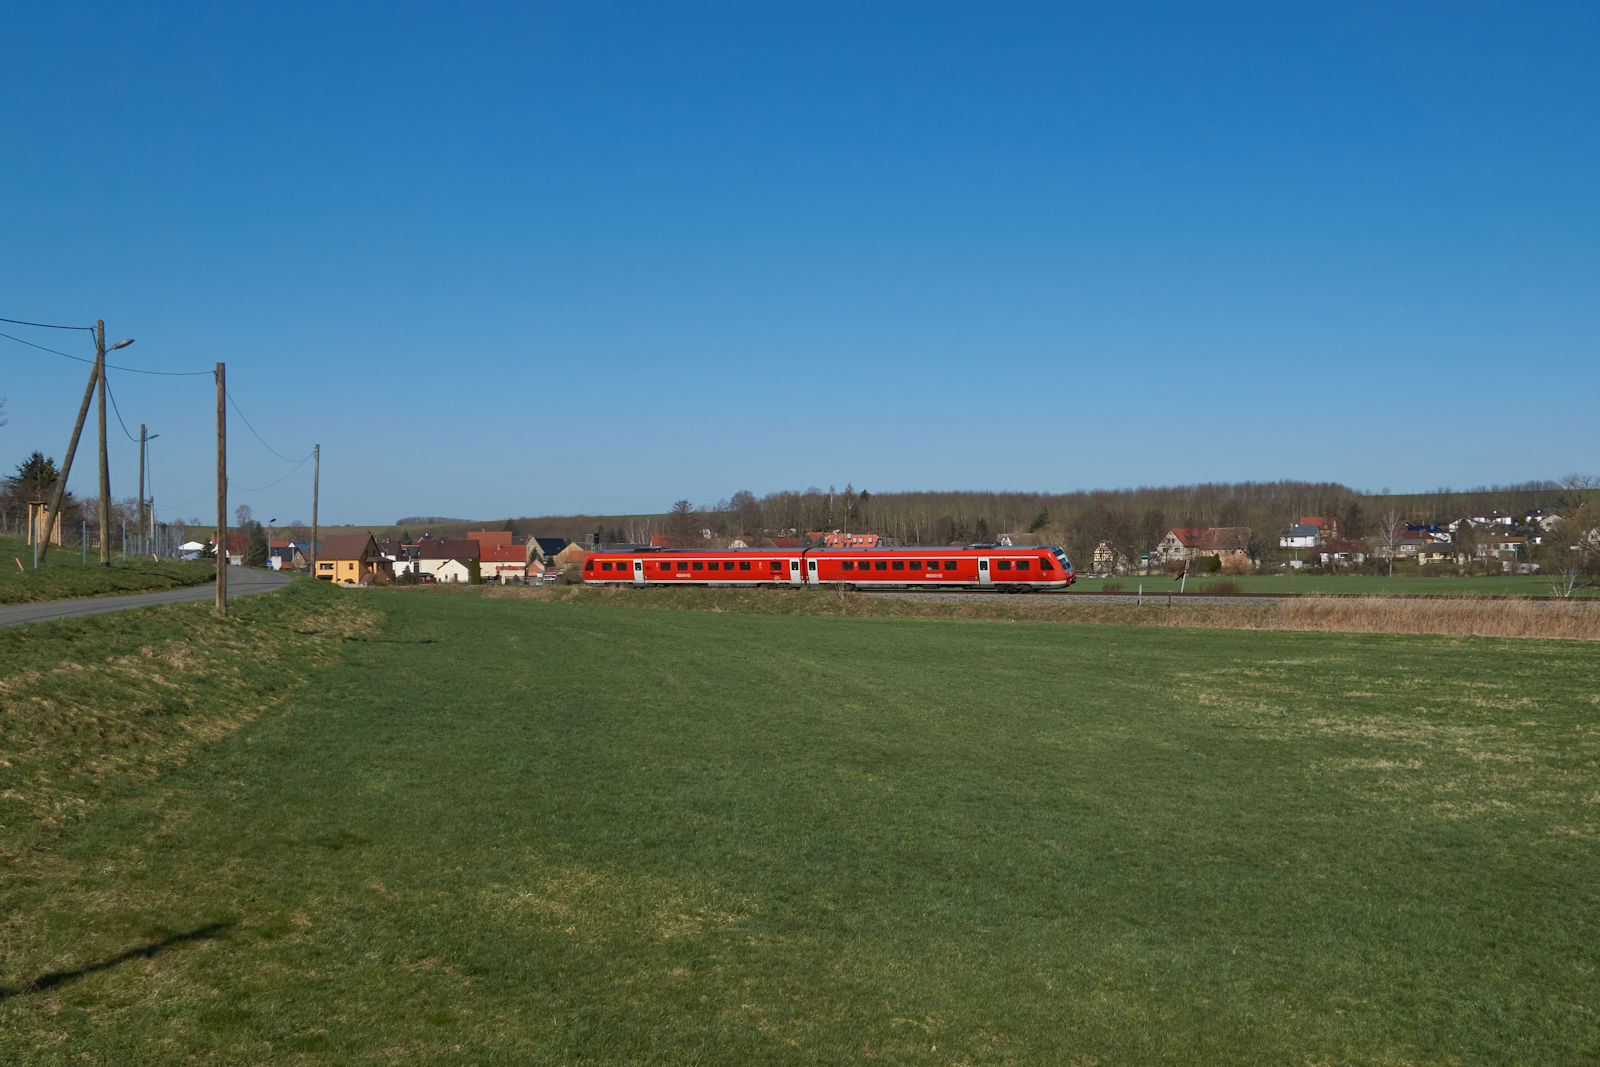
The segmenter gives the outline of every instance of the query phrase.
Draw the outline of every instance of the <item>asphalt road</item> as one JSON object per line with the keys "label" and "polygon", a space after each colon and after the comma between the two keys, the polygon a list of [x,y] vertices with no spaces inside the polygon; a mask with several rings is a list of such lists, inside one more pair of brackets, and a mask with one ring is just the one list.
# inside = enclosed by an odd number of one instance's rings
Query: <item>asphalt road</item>
{"label": "asphalt road", "polygon": [[[208,583],[203,585],[148,593],[13,605],[0,606],[0,626],[16,625],[137,608],[196,601],[209,601],[215,599],[215,585]],[[232,566],[227,573],[227,598],[270,591],[288,584],[293,578],[276,572]]]}

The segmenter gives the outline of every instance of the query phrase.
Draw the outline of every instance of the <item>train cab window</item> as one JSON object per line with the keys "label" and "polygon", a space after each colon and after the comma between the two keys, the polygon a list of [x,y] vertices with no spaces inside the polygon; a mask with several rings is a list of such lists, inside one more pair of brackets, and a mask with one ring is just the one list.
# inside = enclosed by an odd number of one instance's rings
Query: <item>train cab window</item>
{"label": "train cab window", "polygon": [[1020,571],[1026,571],[1030,570],[1030,561],[1026,560],[1018,560],[1016,563],[1016,569]]}
{"label": "train cab window", "polygon": [[1054,569],[1053,565],[1050,559],[1041,557],[1039,561],[1041,571],[1049,571]]}
{"label": "train cab window", "polygon": [[892,569],[896,571],[903,571],[905,568],[905,562],[900,560],[895,560],[892,564]]}
{"label": "train cab window", "polygon": [[880,560],[874,562],[874,569],[878,571],[882,571],[887,569],[887,562]]}
{"label": "train cab window", "polygon": [[1007,571],[1011,569],[1011,561],[1007,560],[1000,560],[997,565],[997,569],[1003,571]]}
{"label": "train cab window", "polygon": [[847,561],[842,562],[842,569],[845,571],[853,571],[855,566],[853,561]]}
{"label": "train cab window", "polygon": [[[595,568],[595,561],[589,560],[585,562],[584,570],[592,572]],[[324,564],[323,567],[327,569],[332,569],[332,564]]]}
{"label": "train cab window", "polygon": [[749,561],[739,561],[738,566],[739,570],[744,571],[750,571],[751,566]]}

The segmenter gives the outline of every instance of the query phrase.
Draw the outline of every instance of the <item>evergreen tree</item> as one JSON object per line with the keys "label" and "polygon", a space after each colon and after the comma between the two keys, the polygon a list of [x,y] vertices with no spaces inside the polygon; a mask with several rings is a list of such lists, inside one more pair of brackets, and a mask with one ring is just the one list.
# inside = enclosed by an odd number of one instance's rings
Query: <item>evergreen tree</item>
{"label": "evergreen tree", "polygon": [[249,529],[244,564],[251,567],[265,567],[269,554],[269,547],[265,531],[259,523],[252,523]]}

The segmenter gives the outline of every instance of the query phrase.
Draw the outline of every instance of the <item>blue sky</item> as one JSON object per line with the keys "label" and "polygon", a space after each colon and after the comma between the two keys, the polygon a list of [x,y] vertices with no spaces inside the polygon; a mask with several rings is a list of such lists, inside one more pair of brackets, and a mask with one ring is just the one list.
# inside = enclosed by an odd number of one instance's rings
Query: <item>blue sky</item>
{"label": "blue sky", "polygon": [[[1293,478],[1403,491],[1599,473],[1600,69],[1600,8],[1593,4],[438,4],[29,4],[9,12],[0,73],[1,202],[0,318],[92,325],[138,342],[111,357],[113,392],[130,431],[150,425],[153,487],[162,518],[214,515],[214,389],[210,378],[132,373],[208,371],[220,360],[248,427],[229,411],[230,501],[282,522],[310,518],[311,446],[322,444],[322,522],[382,524],[412,513],[466,517],[646,511],[807,486],[1046,491]],[[0,337],[0,465],[8,472],[33,449],[62,456],[88,367]],[[138,450],[111,420],[113,494],[135,494]],[[90,335],[0,324],[0,333],[90,357]],[[94,464],[81,451],[71,488],[94,493]]]}

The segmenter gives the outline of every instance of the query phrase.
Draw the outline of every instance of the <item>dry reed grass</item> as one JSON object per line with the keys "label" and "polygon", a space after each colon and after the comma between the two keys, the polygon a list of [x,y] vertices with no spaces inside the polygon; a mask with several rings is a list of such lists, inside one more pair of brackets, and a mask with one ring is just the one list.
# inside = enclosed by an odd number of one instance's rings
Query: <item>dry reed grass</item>
{"label": "dry reed grass", "polygon": [[1278,604],[1247,599],[1234,603],[1153,602],[1141,605],[1067,596],[977,597],[960,594],[918,594],[904,597],[829,591],[688,589],[646,590],[574,586],[520,589],[508,595],[540,600],[666,609],[741,613],[1009,621],[1071,622],[1188,628],[1445,635],[1600,641],[1600,603],[1577,601],[1521,601],[1502,597],[1474,599],[1359,597],[1300,597]]}

